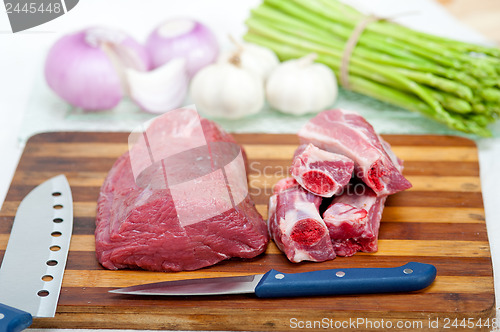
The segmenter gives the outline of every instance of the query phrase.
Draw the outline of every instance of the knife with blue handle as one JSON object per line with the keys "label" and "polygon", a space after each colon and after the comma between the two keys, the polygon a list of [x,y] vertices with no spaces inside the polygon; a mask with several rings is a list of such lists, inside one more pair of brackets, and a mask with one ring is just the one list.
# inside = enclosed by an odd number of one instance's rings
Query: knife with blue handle
{"label": "knife with blue handle", "polygon": [[0,332],[14,332],[21,331],[31,325],[33,317],[54,317],[59,296],[71,238],[73,225],[73,203],[71,191],[68,181],[64,175],[58,175],[37,186],[23,199],[18,207],[0,269]]}
{"label": "knife with blue handle", "polygon": [[29,313],[0,303],[0,331],[5,332],[18,332],[23,330],[29,327],[32,323],[32,315]]}
{"label": "knife with blue handle", "polygon": [[354,294],[405,292],[417,291],[428,287],[435,279],[437,271],[433,265],[415,262],[411,262],[399,267],[387,268],[352,268],[323,270],[291,274],[271,270],[264,274],[244,276],[192,279],[168,281],[134,286],[112,290],[110,292],[119,294],[136,295],[166,295],[173,296],[241,294],[255,293],[257,297],[265,298],[280,297],[297,297]]}

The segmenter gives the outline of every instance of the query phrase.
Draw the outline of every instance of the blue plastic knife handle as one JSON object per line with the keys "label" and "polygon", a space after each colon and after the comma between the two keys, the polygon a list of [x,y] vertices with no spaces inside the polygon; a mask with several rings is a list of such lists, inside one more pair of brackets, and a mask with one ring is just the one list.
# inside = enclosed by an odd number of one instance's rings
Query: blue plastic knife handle
{"label": "blue plastic knife handle", "polygon": [[29,313],[0,303],[0,332],[16,332],[24,330],[32,324],[32,315]]}
{"label": "blue plastic knife handle", "polygon": [[259,297],[291,297],[308,296],[376,293],[399,292],[407,292],[419,290],[428,286],[434,281],[437,271],[433,265],[415,262],[411,262],[400,267],[390,268],[354,268],[323,270],[292,274],[287,274],[272,270],[266,273],[255,288],[255,294]]}

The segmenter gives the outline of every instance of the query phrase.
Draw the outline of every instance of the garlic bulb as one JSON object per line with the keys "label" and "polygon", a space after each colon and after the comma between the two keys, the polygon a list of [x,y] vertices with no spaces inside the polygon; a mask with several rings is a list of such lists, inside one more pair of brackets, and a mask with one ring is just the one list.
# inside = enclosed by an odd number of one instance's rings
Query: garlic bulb
{"label": "garlic bulb", "polygon": [[302,58],[293,60],[285,61],[272,71],[266,83],[266,95],[269,104],[275,109],[288,114],[300,115],[313,112],[318,112],[326,108],[331,106],[336,99],[338,92],[337,81],[332,70],[323,64],[314,63],[317,54],[311,54]]}
{"label": "garlic bulb", "polygon": [[279,60],[275,53],[270,49],[251,43],[240,43],[234,40],[232,42],[238,46],[236,50],[225,52],[220,55],[217,61],[220,63],[234,61],[238,62],[241,68],[252,72],[260,77],[265,81],[272,70],[279,65]]}
{"label": "garlic bulb", "polygon": [[205,67],[196,74],[191,83],[190,91],[190,95],[198,110],[210,116],[221,118],[236,119],[255,114],[259,112],[262,108],[264,103],[264,86],[262,80],[256,75],[251,72],[247,71],[232,63],[217,63]]}

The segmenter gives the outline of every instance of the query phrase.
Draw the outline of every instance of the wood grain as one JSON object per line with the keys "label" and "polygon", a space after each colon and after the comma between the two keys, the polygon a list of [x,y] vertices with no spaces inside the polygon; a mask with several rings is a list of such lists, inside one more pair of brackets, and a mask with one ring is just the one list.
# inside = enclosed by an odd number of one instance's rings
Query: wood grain
{"label": "wood grain", "polygon": [[[292,264],[271,242],[265,254],[249,260],[231,259],[214,266],[196,271],[175,273],[161,273],[133,270],[112,271],[103,269],[95,258],[93,234],[98,193],[105,176],[118,156],[127,150],[127,133],[75,133],[47,133],[34,136],[27,143],[0,214],[0,258],[3,258],[13,220],[20,201],[34,187],[52,176],[63,173],[68,177],[74,198],[74,230],[59,302],[55,319],[35,318],[33,328],[88,328],[279,331],[293,330],[291,320],[307,321],[365,319],[390,321],[394,324],[401,321],[413,322],[415,328],[426,329],[431,319],[440,319],[442,324],[444,318],[492,318],[495,311],[491,260],[482,199],[477,150],[474,142],[460,137],[427,135],[419,136],[390,135],[384,137],[405,162],[405,174],[413,184],[413,189],[389,197],[382,219],[378,252],[373,254],[360,253],[348,258],[340,257],[328,262]],[[410,261],[418,261],[436,265],[439,274],[434,284],[422,291],[405,294],[391,294],[281,299],[258,299],[251,295],[164,298],[124,296],[108,293],[113,288],[156,281],[263,273],[272,268],[288,273],[334,268],[367,267],[390,267],[402,265]],[[291,156],[298,143],[296,135],[234,134],[235,138],[245,147],[249,160],[249,186],[259,212],[267,219],[267,204],[272,185],[287,174]],[[358,330],[377,329],[364,326]],[[309,330],[325,330],[318,326]]]}
{"label": "wood grain", "polygon": [[461,23],[463,23],[474,29],[492,41],[497,45],[500,45],[500,36],[498,32],[500,28],[500,3],[496,0],[482,0],[478,1],[462,0],[437,0],[453,15],[460,18]]}

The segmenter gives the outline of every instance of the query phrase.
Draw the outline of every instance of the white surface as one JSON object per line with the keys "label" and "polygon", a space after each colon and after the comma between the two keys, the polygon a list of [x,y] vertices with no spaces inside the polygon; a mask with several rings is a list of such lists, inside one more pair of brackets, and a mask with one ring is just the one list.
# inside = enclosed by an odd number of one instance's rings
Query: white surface
{"label": "white surface", "polygon": [[[229,33],[239,38],[246,31],[243,22],[248,15],[249,9],[256,6],[260,1],[256,0],[186,0],[182,1],[166,0],[86,0],[80,2],[76,7],[65,15],[43,25],[22,33],[12,34],[5,11],[0,11],[0,202],[3,202],[23,148],[19,141],[22,130],[36,132],[36,128],[27,119],[23,119],[23,113],[30,109],[29,118],[35,118],[32,112],[39,112],[37,122],[47,121],[51,111],[45,108],[46,104],[38,103],[40,97],[53,101],[54,97],[42,83],[43,63],[47,50],[58,37],[71,31],[94,25],[105,25],[120,28],[128,32],[139,41],[144,41],[148,33],[158,24],[166,18],[184,16],[197,18],[211,27],[217,35],[223,48],[227,48],[229,44],[226,37]],[[412,13],[412,15],[404,15],[399,20],[413,27],[459,39],[481,43],[487,42],[484,38],[459,23],[438,5],[430,0],[354,0],[365,8],[376,8],[376,14],[383,16],[405,13]],[[497,298],[499,296],[500,274],[500,214],[496,208],[500,202],[499,197],[496,192],[500,184],[500,143],[497,139],[479,140],[481,176],[486,212],[486,218],[495,272],[495,285]],[[385,133],[434,131],[434,127],[423,128],[416,126],[401,128],[398,122],[385,122],[374,125],[378,130]],[[70,123],[64,122],[58,123],[61,127],[53,126],[52,130],[72,129],[76,126],[81,126],[82,122],[75,121]],[[241,124],[249,130],[267,131],[267,128],[259,128],[259,122]],[[279,126],[273,132],[288,129]],[[353,100],[350,104],[354,109],[357,105]],[[82,129],[93,126],[87,122]],[[111,129],[120,129],[118,125]]]}

